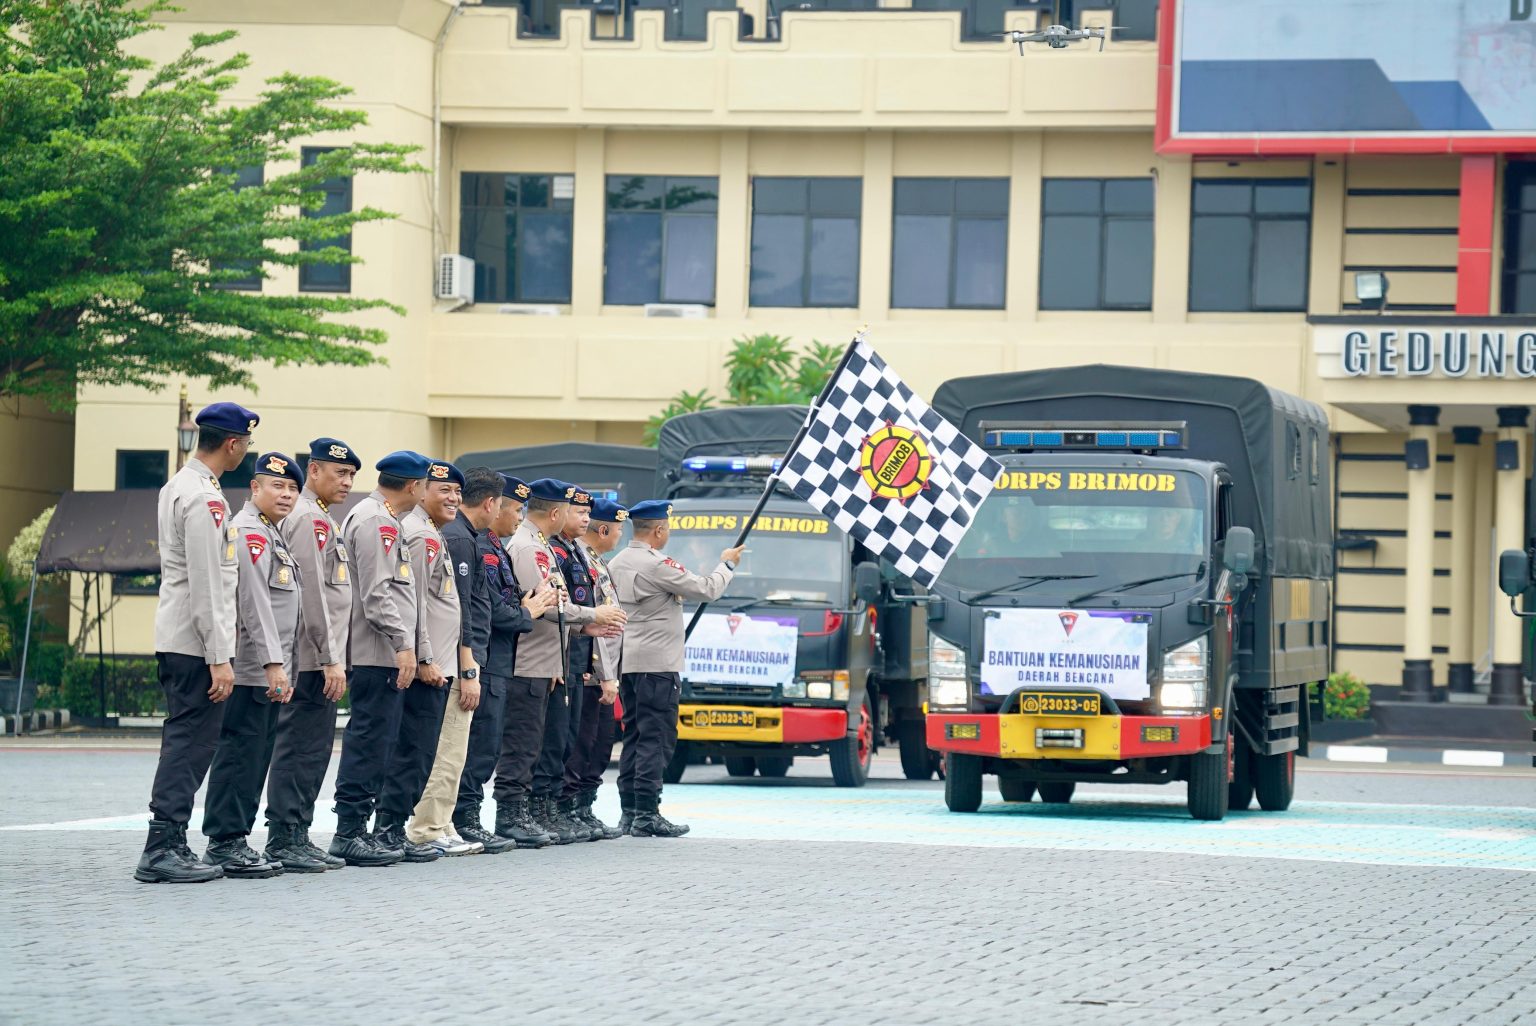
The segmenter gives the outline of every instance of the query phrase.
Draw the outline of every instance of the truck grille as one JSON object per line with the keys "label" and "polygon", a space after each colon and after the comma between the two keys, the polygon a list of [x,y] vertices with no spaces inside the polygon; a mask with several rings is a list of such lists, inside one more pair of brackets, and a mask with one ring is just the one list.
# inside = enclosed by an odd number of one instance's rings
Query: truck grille
{"label": "truck grille", "polygon": [[770,699],[773,695],[775,689],[748,685],[699,683],[689,682],[688,689],[691,695],[702,697],[711,697],[757,699]]}

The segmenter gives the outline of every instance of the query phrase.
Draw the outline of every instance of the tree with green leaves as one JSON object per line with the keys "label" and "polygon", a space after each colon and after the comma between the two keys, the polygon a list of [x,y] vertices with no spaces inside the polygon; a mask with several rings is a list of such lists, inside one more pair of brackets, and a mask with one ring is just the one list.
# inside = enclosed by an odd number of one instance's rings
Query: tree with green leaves
{"label": "tree with green leaves", "polygon": [[[225,97],[250,60],[226,47],[236,33],[195,34],[180,55],[162,65],[132,54],[124,44],[160,27],[153,18],[173,8],[164,0],[0,0],[0,398],[39,397],[55,408],[69,408],[85,383],[160,388],[167,373],[205,378],[211,387],[250,386],[252,364],[371,364],[387,333],[344,317],[374,307],[404,312],[383,299],[309,293],[277,295],[228,287],[274,267],[358,262],[336,244],[357,224],[394,216],[372,207],[321,215],[326,180],[368,173],[412,173],[408,146],[357,141],[331,149],[301,168],[296,150],[303,140],[348,133],[365,123],[365,114],[336,105],[350,90],[328,79],[285,74],[270,79],[255,102],[232,104]],[[242,168],[265,167],[263,181],[235,189]]]}
{"label": "tree with green leaves", "polygon": [[[769,334],[736,338],[726,361],[728,396],[724,406],[745,406],[809,404],[817,397],[843,355],[844,347],[813,341],[805,351],[796,353],[789,337]],[[666,407],[648,419],[643,436],[644,444],[655,447],[662,424],[674,416],[716,407],[717,399],[704,390],[692,393],[685,391],[672,398]]]}

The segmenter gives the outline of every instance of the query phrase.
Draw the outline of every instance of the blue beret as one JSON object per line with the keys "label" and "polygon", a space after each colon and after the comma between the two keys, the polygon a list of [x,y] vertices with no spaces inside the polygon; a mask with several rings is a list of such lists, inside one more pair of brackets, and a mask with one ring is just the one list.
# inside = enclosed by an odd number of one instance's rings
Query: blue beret
{"label": "blue beret", "polygon": [[640,502],[633,505],[629,508],[629,517],[633,520],[660,521],[668,519],[672,511],[672,504],[666,500],[653,499]]}
{"label": "blue beret", "polygon": [[198,426],[213,428],[235,435],[250,435],[259,423],[260,419],[256,413],[234,403],[228,402],[219,402],[206,407],[195,416],[195,422]]}
{"label": "blue beret", "polygon": [[269,452],[258,457],[255,464],[254,475],[269,476],[287,478],[302,488],[304,483],[298,469],[297,461],[282,452]]}
{"label": "blue beret", "polygon": [[395,451],[380,459],[374,466],[380,473],[403,479],[425,479],[428,475],[431,460],[414,451]]}
{"label": "blue beret", "polygon": [[570,500],[573,505],[591,508],[594,503],[593,495],[577,484]]}
{"label": "blue beret", "polygon": [[360,470],[362,465],[360,458],[347,444],[335,438],[321,437],[310,442],[310,452],[309,457],[311,461],[330,462],[349,465]]}
{"label": "blue beret", "polygon": [[530,486],[519,478],[504,474],[500,474],[503,481],[502,497],[525,502],[530,496],[531,492]]}
{"label": "blue beret", "polygon": [[574,485],[552,478],[542,478],[529,483],[531,498],[554,502],[570,502],[576,490]]}
{"label": "blue beret", "polygon": [[629,518],[629,510],[615,501],[603,498],[596,498],[593,503],[591,518],[593,522],[614,523],[622,523]]}
{"label": "blue beret", "polygon": [[431,460],[428,467],[428,471],[426,476],[429,483],[436,482],[456,483],[461,487],[465,484],[462,472],[454,465],[445,461]]}

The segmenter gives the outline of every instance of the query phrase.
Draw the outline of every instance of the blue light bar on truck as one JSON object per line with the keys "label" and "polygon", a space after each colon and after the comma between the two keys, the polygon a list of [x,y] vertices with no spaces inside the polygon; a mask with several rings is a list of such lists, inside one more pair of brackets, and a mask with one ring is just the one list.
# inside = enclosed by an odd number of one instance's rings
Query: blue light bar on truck
{"label": "blue light bar on truck", "polygon": [[708,457],[691,457],[682,461],[682,468],[695,473],[719,473],[738,474],[767,473],[779,470],[783,459],[777,456],[710,456]]}
{"label": "blue light bar on truck", "polygon": [[1017,450],[1179,450],[1187,447],[1186,422],[1140,424],[1081,422],[1042,424],[991,424],[983,422],[980,426],[983,446],[990,449]]}

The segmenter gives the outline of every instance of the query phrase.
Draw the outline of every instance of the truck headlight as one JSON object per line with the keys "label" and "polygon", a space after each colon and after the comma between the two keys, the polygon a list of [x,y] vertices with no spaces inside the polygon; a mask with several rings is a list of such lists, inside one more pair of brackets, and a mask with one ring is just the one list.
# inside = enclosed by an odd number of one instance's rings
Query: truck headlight
{"label": "truck headlight", "polygon": [[929,638],[929,706],[935,709],[965,709],[969,707],[969,692],[966,673],[966,652],[930,631]]}
{"label": "truck headlight", "polygon": [[1162,683],[1159,690],[1159,704],[1166,710],[1199,710],[1206,705],[1208,689],[1208,639],[1203,636],[1163,654]]}
{"label": "truck headlight", "polygon": [[782,687],[782,697],[786,699],[802,699],[806,697],[807,685],[803,679],[798,679],[785,683]]}

